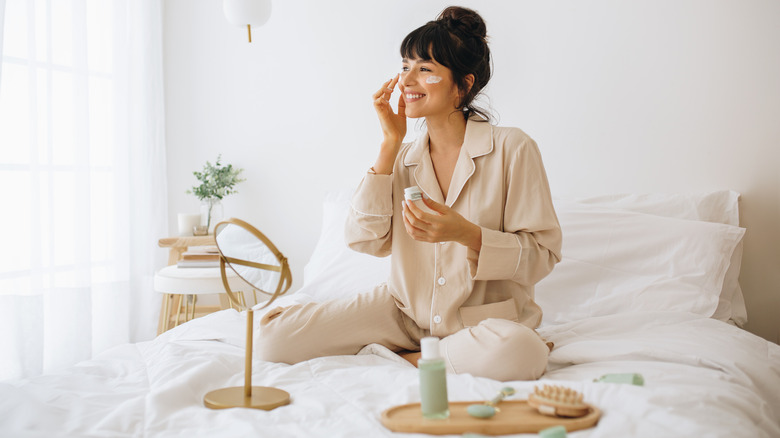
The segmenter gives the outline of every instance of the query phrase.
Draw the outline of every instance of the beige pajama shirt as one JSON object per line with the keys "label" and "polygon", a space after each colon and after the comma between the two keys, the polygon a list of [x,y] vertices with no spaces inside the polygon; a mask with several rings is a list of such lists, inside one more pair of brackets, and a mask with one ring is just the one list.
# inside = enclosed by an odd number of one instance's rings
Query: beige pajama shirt
{"label": "beige pajama shirt", "polygon": [[[535,379],[541,376],[546,368],[548,348],[534,330],[541,321],[542,311],[534,301],[534,285],[549,273],[560,259],[561,235],[540,153],[534,141],[520,129],[496,127],[474,118],[467,122],[465,136],[446,199],[440,190],[429,153],[427,134],[413,142],[402,145],[391,175],[367,174],[353,196],[345,230],[346,241],[352,249],[381,257],[393,254],[390,279],[370,292],[346,299],[274,309],[260,320],[261,334],[257,338],[258,355],[266,360],[293,363],[324,355],[354,354],[367,344],[379,343],[394,351],[419,350],[419,340],[425,336],[442,337],[441,346],[449,372],[472,374],[504,381]],[[453,209],[465,218],[481,227],[482,245],[479,253],[455,242],[429,243],[416,241],[408,235],[403,224],[401,203],[405,187],[418,185],[426,196]]]}

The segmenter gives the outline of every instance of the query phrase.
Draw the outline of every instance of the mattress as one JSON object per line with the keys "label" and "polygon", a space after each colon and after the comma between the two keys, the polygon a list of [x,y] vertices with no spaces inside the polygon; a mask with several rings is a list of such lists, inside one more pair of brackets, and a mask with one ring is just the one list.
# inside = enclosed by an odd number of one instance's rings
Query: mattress
{"label": "mattress", "polygon": [[[0,384],[0,437],[147,437],[190,436],[345,437],[426,436],[391,432],[380,423],[382,411],[401,404],[419,402],[418,369],[379,345],[372,344],[356,355],[319,358],[293,365],[253,361],[253,385],[278,387],[291,393],[291,404],[269,411],[238,408],[214,411],[203,406],[205,393],[225,386],[243,386],[245,316],[233,310],[225,310],[188,322],[148,342],[122,345],[60,373]],[[478,401],[492,398],[503,386],[512,386],[518,392],[508,399],[523,399],[538,385],[553,383],[581,391],[585,401],[601,409],[603,414],[596,427],[569,433],[570,437],[690,437],[780,437],[780,347],[730,324],[690,313],[648,312],[595,317],[541,328],[539,333],[555,343],[547,371],[540,381],[500,382],[468,375],[447,375],[450,401]],[[640,373],[644,379],[644,386],[593,381],[606,373]],[[312,300],[302,293],[281,298],[280,304]]]}

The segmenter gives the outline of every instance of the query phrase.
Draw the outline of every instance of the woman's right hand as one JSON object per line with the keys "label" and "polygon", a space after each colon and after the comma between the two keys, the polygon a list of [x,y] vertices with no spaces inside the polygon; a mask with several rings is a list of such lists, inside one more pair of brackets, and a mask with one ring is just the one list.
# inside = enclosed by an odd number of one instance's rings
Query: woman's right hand
{"label": "woman's right hand", "polygon": [[[403,98],[403,85],[398,83],[400,75],[396,75],[395,77],[384,83],[380,89],[373,95],[374,105],[376,111],[380,122],[384,137],[379,161],[382,161],[383,156],[388,160],[391,168],[397,152],[406,134],[405,102]],[[398,100],[398,108],[397,113],[394,112],[389,100],[396,85],[398,85],[401,95]],[[389,147],[392,150],[384,150]],[[380,169],[376,169],[378,173]]]}

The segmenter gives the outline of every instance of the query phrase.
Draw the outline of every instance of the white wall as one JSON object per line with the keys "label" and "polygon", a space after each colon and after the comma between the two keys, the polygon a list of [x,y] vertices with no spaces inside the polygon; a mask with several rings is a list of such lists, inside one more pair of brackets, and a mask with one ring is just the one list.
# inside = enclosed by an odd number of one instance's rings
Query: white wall
{"label": "white wall", "polygon": [[[729,188],[742,193],[742,225],[747,227],[741,282],[749,309],[749,330],[777,343],[780,331],[780,187],[780,2],[769,0],[646,0],[638,1],[463,1],[458,4],[475,8],[486,18],[494,57],[494,76],[487,92],[502,125],[519,126],[538,141],[555,195],[593,195],[622,192],[690,192]],[[353,0],[275,0],[270,22],[253,31],[253,43],[247,43],[245,29],[230,26],[223,18],[221,0],[164,0],[165,64],[170,227],[174,233],[176,212],[197,212],[198,200],[183,192],[196,182],[191,173],[221,152],[225,161],[244,168],[247,181],[224,203],[226,215],[245,219],[265,232],[290,259],[297,289],[301,284],[304,266],[319,235],[320,201],[325,191],[355,185],[373,161],[381,138],[369,96],[399,69],[398,44],[408,32],[436,16],[449,2],[404,0],[387,3]]]}

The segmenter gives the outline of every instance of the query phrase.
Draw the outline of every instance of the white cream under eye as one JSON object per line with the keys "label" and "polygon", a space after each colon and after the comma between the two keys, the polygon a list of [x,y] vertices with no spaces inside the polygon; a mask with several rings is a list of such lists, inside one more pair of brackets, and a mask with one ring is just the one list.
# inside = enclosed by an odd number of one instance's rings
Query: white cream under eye
{"label": "white cream under eye", "polygon": [[426,77],[426,83],[429,84],[435,84],[441,82],[442,78],[442,77],[434,75],[433,75]]}

